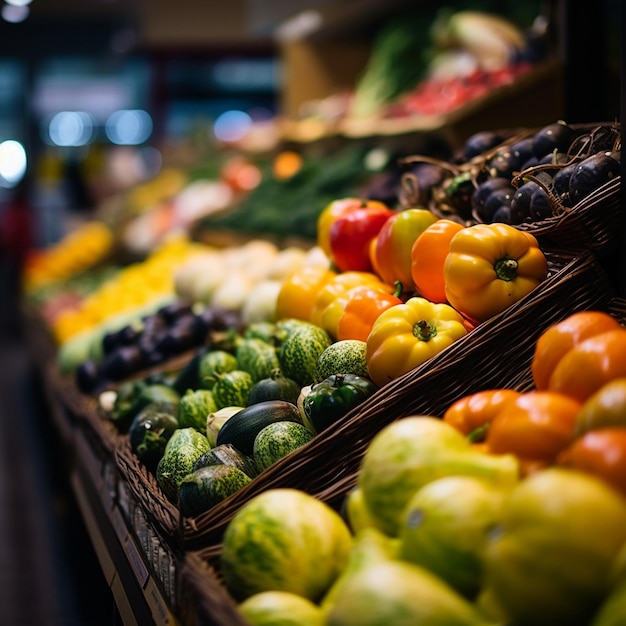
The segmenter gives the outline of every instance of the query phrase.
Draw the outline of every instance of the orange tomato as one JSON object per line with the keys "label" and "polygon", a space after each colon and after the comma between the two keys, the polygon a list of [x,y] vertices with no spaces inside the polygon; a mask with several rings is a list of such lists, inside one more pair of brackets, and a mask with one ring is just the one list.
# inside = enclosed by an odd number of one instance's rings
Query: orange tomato
{"label": "orange tomato", "polygon": [[414,242],[411,252],[411,275],[417,291],[425,298],[436,303],[443,303],[447,302],[445,291],[444,270],[444,263],[449,250],[449,245],[452,238],[456,233],[464,228],[462,224],[449,219],[439,219],[424,230]]}
{"label": "orange tomato", "polygon": [[605,481],[626,496],[626,428],[618,427],[607,427],[587,432],[578,438],[569,446],[560,453],[557,459],[557,465],[569,467],[587,472]]}
{"label": "orange tomato", "polygon": [[620,328],[595,335],[579,343],[572,348],[563,356],[555,367],[549,382],[549,389],[569,396],[581,402],[585,401],[605,384],[613,379],[626,376],[626,328]]}
{"label": "orange tomato", "polygon": [[489,389],[479,391],[465,396],[454,402],[446,411],[443,416],[443,420],[456,428],[466,436],[475,433],[472,437],[473,441],[481,441],[485,439],[488,427],[502,409],[505,404],[519,397],[522,393],[512,389]]}
{"label": "orange tomato", "polygon": [[594,335],[620,328],[618,321],[607,313],[600,311],[581,311],[572,314],[560,322],[553,325],[541,334],[537,340],[531,366],[531,370],[536,389],[541,390],[548,389],[550,379],[555,368],[567,352],[577,344]]}
{"label": "orange tomato", "polygon": [[580,403],[570,397],[551,391],[529,391],[506,403],[492,421],[488,432],[486,441],[489,451],[496,454],[512,453],[522,459],[535,462],[552,463],[560,452],[567,447],[572,440],[576,417],[581,407]]}
{"label": "orange tomato", "polygon": [[382,312],[398,304],[402,304],[402,300],[396,295],[383,290],[377,285],[356,287],[348,292],[349,297],[345,305],[344,311],[339,320],[337,331],[337,336],[339,340],[349,339],[366,341],[374,323]]}

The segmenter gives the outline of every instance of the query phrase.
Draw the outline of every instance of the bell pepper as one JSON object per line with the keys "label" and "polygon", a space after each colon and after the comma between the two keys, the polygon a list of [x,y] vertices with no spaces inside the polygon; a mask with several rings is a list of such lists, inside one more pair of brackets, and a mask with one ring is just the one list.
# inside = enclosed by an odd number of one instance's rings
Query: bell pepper
{"label": "bell pepper", "polygon": [[599,478],[618,490],[622,495],[626,497],[626,428],[617,426],[602,428],[590,431],[574,440],[568,447],[561,451],[556,461],[557,465],[572,468],[586,472]]}
{"label": "bell pepper", "polygon": [[316,226],[317,230],[317,244],[325,253],[330,259],[332,255],[330,241],[330,231],[333,223],[342,215],[355,210],[370,207],[388,209],[386,205],[380,201],[350,197],[336,199],[330,202],[321,212],[318,217]]}
{"label": "bell pepper", "polygon": [[363,402],[377,391],[377,386],[368,378],[351,374],[334,374],[320,382],[303,388],[298,399],[298,406],[304,423],[311,432],[318,433],[327,428]]}
{"label": "bell pepper", "polygon": [[441,419],[450,424],[466,436],[474,443],[484,442],[490,425],[505,404],[519,396],[521,392],[511,389],[504,388],[502,389],[490,389],[478,391],[462,397],[449,406]]}
{"label": "bell pepper", "polygon": [[398,285],[393,293],[381,289],[378,285],[368,285],[354,288],[348,291],[346,295],[347,299],[337,327],[337,336],[338,340],[351,339],[366,341],[374,323],[383,311],[404,302],[400,297],[401,284]]}
{"label": "bell pepper", "polygon": [[611,330],[619,329],[620,325],[617,320],[608,313],[591,309],[590,311],[579,311],[554,324],[541,333],[536,343],[531,366],[531,370],[535,387],[539,390],[548,389],[550,379],[558,363],[569,350],[589,337]]}
{"label": "bell pepper", "polygon": [[535,468],[539,465],[548,465],[554,463],[559,453],[572,442],[576,417],[582,405],[577,401],[560,393],[546,391],[527,391],[511,401],[504,404],[501,411],[495,416],[487,433],[486,444],[489,452],[497,454],[513,454],[520,459],[523,473],[526,466]]}
{"label": "bell pepper", "polygon": [[424,230],[415,241],[411,250],[411,274],[415,288],[419,295],[433,302],[440,303],[447,303],[443,268],[449,250],[451,238],[465,226],[450,219],[439,219]]}
{"label": "bell pepper", "polygon": [[575,428],[575,436],[579,436],[591,430],[607,427],[621,427],[626,429],[626,377],[619,377],[613,379],[602,386],[594,393],[585,400],[577,417]]}
{"label": "bell pepper", "polygon": [[419,208],[411,208],[397,212],[385,222],[377,236],[374,251],[375,259],[372,266],[376,268],[384,282],[393,284],[397,281],[402,283],[404,291],[411,292],[415,290],[411,269],[412,262],[411,251],[414,243],[421,233],[438,219],[436,215],[427,209]]}
{"label": "bell pepper", "polygon": [[383,290],[390,291],[392,288],[382,283],[377,275],[370,272],[349,271],[338,274],[322,286],[316,297],[309,321],[325,329],[333,339],[338,339],[338,325],[348,299],[348,292],[352,289],[359,286],[369,286]]}
{"label": "bell pepper", "polygon": [[457,310],[476,322],[482,322],[499,313],[528,294],[547,277],[547,261],[534,236],[504,223],[476,224],[465,228],[454,235],[450,243],[450,249],[444,264],[445,291],[448,302]]}
{"label": "bell pepper", "polygon": [[364,207],[349,211],[339,216],[332,224],[329,231],[331,253],[330,257],[333,264],[341,271],[365,271],[370,272],[374,269],[370,259],[369,251],[371,240],[377,236],[383,225],[395,212],[385,206],[370,205],[366,203]]}
{"label": "bell pepper", "polygon": [[300,320],[309,321],[319,291],[325,284],[337,275],[335,271],[323,266],[312,265],[303,267],[295,271],[285,279],[278,294],[276,302],[276,319],[296,318]]}
{"label": "bell pepper", "polygon": [[367,339],[366,360],[371,379],[380,387],[401,376],[425,362],[463,336],[467,333],[461,314],[449,305],[432,303],[424,298],[416,296],[408,299],[405,303],[391,307],[385,311],[377,318]]}

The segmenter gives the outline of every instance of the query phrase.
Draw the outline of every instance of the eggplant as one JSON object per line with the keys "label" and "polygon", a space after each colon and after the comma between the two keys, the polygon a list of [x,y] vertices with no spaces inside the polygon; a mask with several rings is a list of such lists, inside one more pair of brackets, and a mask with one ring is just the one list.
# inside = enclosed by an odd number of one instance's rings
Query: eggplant
{"label": "eggplant", "polygon": [[576,135],[575,131],[571,127],[564,123],[560,122],[555,122],[544,127],[535,133],[533,137],[533,152],[535,156],[540,159],[546,155],[554,152],[555,150],[567,153]]}
{"label": "eggplant", "polygon": [[529,213],[532,221],[541,221],[553,216],[553,210],[547,192],[540,186],[532,193],[529,205]]}
{"label": "eggplant", "polygon": [[465,142],[463,148],[463,155],[466,160],[470,160],[475,157],[479,156],[487,151],[492,149],[499,145],[504,139],[501,134],[495,131],[480,131],[470,136]]}
{"label": "eggplant", "polygon": [[572,173],[569,182],[569,194],[572,205],[574,205],[604,184],[616,177],[620,175],[621,166],[620,161],[612,155],[620,153],[600,152],[589,156],[581,162],[577,164]]}
{"label": "eggplant", "polygon": [[540,187],[535,181],[529,181],[520,186],[512,197],[510,206],[511,222],[513,224],[519,224],[530,219],[530,203],[532,195],[536,189]]}

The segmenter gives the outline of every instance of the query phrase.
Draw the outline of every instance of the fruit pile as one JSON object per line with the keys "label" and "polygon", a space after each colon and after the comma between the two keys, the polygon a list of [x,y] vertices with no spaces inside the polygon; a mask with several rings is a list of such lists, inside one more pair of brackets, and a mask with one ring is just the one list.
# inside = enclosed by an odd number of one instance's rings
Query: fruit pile
{"label": "fruit pile", "polygon": [[302,622],[339,626],[386,624],[463,624],[468,626],[506,624],[604,626],[621,623],[624,617],[626,534],[626,432],[623,415],[626,404],[626,331],[611,314],[583,310],[548,328],[537,341],[531,369],[536,389],[524,392],[506,388],[483,391],[458,399],[443,416],[408,415],[386,425],[371,441],[362,457],[354,488],[346,494],[341,515],[318,499],[294,489],[270,489],[251,498],[239,509],[226,529],[220,561],[226,587],[239,604],[242,614],[253,624]]}

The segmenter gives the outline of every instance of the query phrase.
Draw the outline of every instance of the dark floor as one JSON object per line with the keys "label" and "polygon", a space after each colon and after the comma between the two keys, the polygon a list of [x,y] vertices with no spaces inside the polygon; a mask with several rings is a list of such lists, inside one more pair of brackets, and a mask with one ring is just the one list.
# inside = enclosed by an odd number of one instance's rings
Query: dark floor
{"label": "dark floor", "polygon": [[102,626],[120,623],[116,607],[99,565],[71,491],[57,435],[49,418],[42,396],[40,384],[21,336],[18,316],[16,312],[13,277],[3,263],[0,273],[0,626]]}

